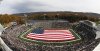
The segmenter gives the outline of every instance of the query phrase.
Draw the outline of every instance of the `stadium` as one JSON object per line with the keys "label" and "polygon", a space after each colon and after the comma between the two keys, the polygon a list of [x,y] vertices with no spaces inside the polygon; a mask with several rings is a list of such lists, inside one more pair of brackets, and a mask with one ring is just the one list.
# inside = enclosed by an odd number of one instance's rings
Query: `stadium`
{"label": "stadium", "polygon": [[[99,41],[99,39],[95,39],[96,37],[96,33],[94,32],[98,31],[93,27],[92,28],[92,23],[91,23],[88,21],[82,21],[75,23],[69,23],[68,21],[62,20],[33,20],[35,21],[30,21],[25,24],[21,25],[16,25],[15,27],[15,25],[8,28],[4,31],[1,37],[2,37],[2,38],[9,48],[10,48],[14,51],[89,51],[87,50],[92,51],[98,43]],[[88,46],[88,50],[87,48]],[[9,31],[10,30],[12,31]]]}

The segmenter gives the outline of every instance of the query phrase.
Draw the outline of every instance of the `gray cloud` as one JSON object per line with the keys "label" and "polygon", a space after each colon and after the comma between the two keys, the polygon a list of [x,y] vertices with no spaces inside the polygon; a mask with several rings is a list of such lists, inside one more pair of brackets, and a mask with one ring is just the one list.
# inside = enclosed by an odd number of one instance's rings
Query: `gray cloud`
{"label": "gray cloud", "polygon": [[0,4],[2,1],[4,0],[0,0]]}
{"label": "gray cloud", "polygon": [[19,4],[12,6],[12,10],[13,8],[16,12],[20,13],[21,12],[30,12],[35,11],[39,11],[43,10],[43,8],[44,6],[46,10],[46,7],[50,6],[48,5],[43,3],[35,2],[28,1],[28,2],[19,3]]}
{"label": "gray cloud", "polygon": [[1,1],[3,0],[0,0]]}
{"label": "gray cloud", "polygon": [[27,12],[31,12],[46,11],[69,11],[84,12],[91,12],[100,13],[99,9],[100,11],[100,6],[99,8],[100,4],[100,0],[3,0],[0,5],[0,14],[2,14],[9,13],[7,14],[14,13],[18,13]]}

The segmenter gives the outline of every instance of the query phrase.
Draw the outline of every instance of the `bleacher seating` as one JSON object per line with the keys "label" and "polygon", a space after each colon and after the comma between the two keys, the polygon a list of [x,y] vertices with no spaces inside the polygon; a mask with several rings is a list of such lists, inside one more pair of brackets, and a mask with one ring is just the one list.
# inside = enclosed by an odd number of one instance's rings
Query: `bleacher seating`
{"label": "bleacher seating", "polygon": [[[69,45],[65,44],[65,45],[59,47],[55,46],[52,45],[52,44],[49,46],[43,45],[45,46],[38,45],[32,42],[27,42],[20,39],[17,37],[21,34],[19,33],[22,33],[28,30],[30,28],[26,26],[22,26],[18,25],[17,26],[8,28],[8,29],[4,31],[6,32],[1,35],[3,36],[1,36],[5,43],[14,51],[92,51],[97,45],[98,44],[100,43],[100,39],[95,39],[95,32],[93,31],[89,31],[87,26],[79,25],[76,26],[74,30],[83,38],[81,39],[85,39],[80,42],[81,43],[72,44],[74,45]],[[60,27],[56,27],[56,25],[54,22],[53,25],[50,21],[50,23],[46,22],[37,22],[39,23],[35,23],[34,26],[36,29],[35,29],[31,32],[38,33],[43,33],[43,29],[44,28],[58,28]],[[58,26],[62,26],[62,27],[65,26],[67,26],[65,25],[67,24],[61,25],[62,23]],[[41,28],[38,28],[36,27],[40,27]],[[58,22],[57,24],[59,24]],[[41,27],[42,27],[43,27],[42,29]]]}

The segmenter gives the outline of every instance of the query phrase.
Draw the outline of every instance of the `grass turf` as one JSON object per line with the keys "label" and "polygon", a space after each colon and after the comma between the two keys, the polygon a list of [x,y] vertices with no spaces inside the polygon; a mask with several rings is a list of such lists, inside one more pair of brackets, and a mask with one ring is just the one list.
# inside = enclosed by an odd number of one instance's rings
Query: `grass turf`
{"label": "grass turf", "polygon": [[28,30],[25,32],[23,32],[17,37],[24,41],[29,42],[33,42],[39,45],[54,45],[59,46],[67,44],[68,45],[72,45],[76,43],[81,41],[81,37],[75,32],[73,31],[75,30],[70,29],[71,33],[75,36],[75,40],[66,41],[62,42],[48,42],[36,40],[33,40],[25,37],[25,35],[26,35],[32,30],[34,29],[32,28]]}

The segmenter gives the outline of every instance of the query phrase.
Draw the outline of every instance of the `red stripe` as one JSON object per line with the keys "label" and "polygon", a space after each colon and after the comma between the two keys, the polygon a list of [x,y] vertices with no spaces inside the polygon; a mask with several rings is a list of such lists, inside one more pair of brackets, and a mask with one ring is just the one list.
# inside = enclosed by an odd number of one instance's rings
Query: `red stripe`
{"label": "red stripe", "polygon": [[[62,31],[58,30],[45,30],[43,34],[39,34],[31,33],[27,35],[27,38],[38,40],[44,40],[48,41],[48,40],[52,41],[56,41],[59,40],[57,41],[68,40],[75,39],[75,38],[70,31],[66,30],[60,30]],[[50,33],[51,33],[51,34],[50,35]],[[58,34],[59,33],[61,34]]]}
{"label": "red stripe", "polygon": [[58,40],[62,40],[60,41],[65,40],[70,40],[75,38],[76,37],[66,38],[41,38],[33,37],[29,37],[29,38],[37,40],[47,40],[45,41],[52,40],[50,41]]}
{"label": "red stripe", "polygon": [[28,37],[32,37],[36,38],[34,37],[41,38],[71,38],[73,36],[56,36],[58,37],[54,36],[26,36]]}

